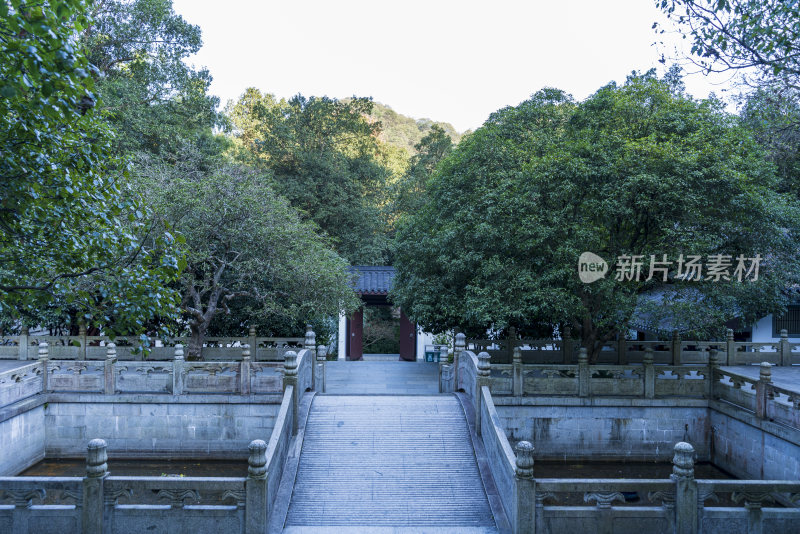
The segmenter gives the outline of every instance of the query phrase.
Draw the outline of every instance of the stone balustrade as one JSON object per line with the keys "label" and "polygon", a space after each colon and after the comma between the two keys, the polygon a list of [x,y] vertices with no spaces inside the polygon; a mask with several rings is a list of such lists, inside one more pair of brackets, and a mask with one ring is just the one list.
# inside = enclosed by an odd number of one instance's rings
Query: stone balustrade
{"label": "stone balustrade", "polygon": [[162,532],[174,530],[174,525],[181,524],[186,531],[207,532],[263,532],[271,503],[267,498],[266,454],[268,446],[258,439],[250,444],[248,477],[217,477],[111,476],[108,471],[106,445],[102,438],[89,442],[86,477],[0,477],[0,524],[8,526],[8,531],[22,534],[80,532],[88,533],[153,531]]}
{"label": "stone balustrade", "polygon": [[[51,358],[61,360],[105,360],[108,345],[113,342],[117,349],[118,359],[126,361],[155,361],[172,360],[176,345],[188,346],[190,339],[186,337],[177,337],[164,340],[155,337],[123,336],[112,338],[105,336],[88,336],[83,328],[79,336],[49,336],[29,335],[25,329],[21,335],[0,337],[0,360],[16,359],[21,360],[35,359],[37,347],[43,342],[48,344]],[[241,359],[243,346],[250,346],[252,361],[282,361],[285,351],[306,348],[304,337],[266,337],[256,336],[256,331],[252,328],[248,335],[240,337],[206,337],[201,348],[201,358],[205,361],[237,361]],[[147,348],[146,352],[142,350],[143,346]]]}
{"label": "stone balustrade", "polygon": [[[174,347],[173,361],[119,361],[117,348],[113,342],[102,348],[106,353],[105,361],[51,359],[50,346],[42,342],[37,349],[38,361],[0,373],[0,407],[43,393],[146,394],[190,395],[195,394],[260,395],[283,393],[285,386],[286,362],[251,362],[249,355],[250,347],[246,344],[238,349],[244,353],[239,361],[190,362],[185,360],[182,345]],[[315,349],[302,349],[297,353],[290,351],[297,365],[297,388],[303,392],[314,388],[313,376],[316,354]],[[324,375],[324,360],[317,364]]]}
{"label": "stone balustrade", "polygon": [[[726,341],[681,340],[676,331],[669,341],[649,341],[627,340],[609,341],[604,344],[595,363],[624,365],[631,363],[643,363],[645,354],[651,350],[654,364],[681,365],[707,365],[712,348],[717,351],[721,365],[743,365],[758,364],[763,361],[784,366],[800,364],[800,343],[790,343],[787,332],[783,330],[779,341],[764,343],[743,342],[733,341],[733,330],[728,330]],[[466,341],[466,348],[475,352],[488,352],[493,364],[513,364],[515,349],[518,349],[523,364],[576,364],[581,346],[580,341],[569,338],[567,333],[563,339],[517,339],[515,333],[511,333],[508,340],[473,339]]]}

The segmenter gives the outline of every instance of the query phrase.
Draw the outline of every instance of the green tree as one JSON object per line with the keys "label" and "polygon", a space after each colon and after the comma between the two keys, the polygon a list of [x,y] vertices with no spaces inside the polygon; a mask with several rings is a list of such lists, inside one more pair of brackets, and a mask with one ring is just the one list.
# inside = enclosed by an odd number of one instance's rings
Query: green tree
{"label": "green tree", "polygon": [[278,99],[250,87],[238,102],[228,105],[227,114],[233,126],[233,133],[245,150],[244,160],[270,170],[274,174],[276,191],[286,197],[331,237],[338,252],[354,264],[383,264],[387,253],[386,226],[381,207],[386,203],[386,183],[391,173],[384,164],[382,149],[377,137],[381,125],[367,120],[373,102],[364,98],[355,98],[345,101],[327,98],[297,96],[288,101]]}
{"label": "green tree", "polygon": [[93,22],[81,32],[81,42],[86,48],[89,59],[98,69],[96,91],[103,99],[102,106],[117,131],[115,150],[119,153],[130,154],[145,150],[167,160],[174,157],[184,142],[216,125],[218,99],[206,93],[212,78],[207,70],[191,68],[184,62],[202,46],[200,27],[189,24],[173,11],[172,0],[95,0],[92,5]]}
{"label": "green tree", "polygon": [[800,40],[800,2],[796,0],[656,0],[656,4],[681,28],[691,36],[693,61],[707,72],[742,71],[756,72],[762,81],[780,80],[788,86],[800,89],[800,55],[797,51]]}
{"label": "green tree", "polygon": [[411,159],[408,169],[400,179],[393,184],[393,196],[392,217],[398,217],[418,211],[425,201],[425,193],[426,183],[433,173],[440,161],[452,151],[453,143],[451,138],[442,127],[434,124],[431,128],[429,133],[414,146],[415,154]]}
{"label": "green tree", "polygon": [[190,148],[180,154],[176,164],[161,163],[141,165],[139,183],[160,215],[170,221],[185,237],[188,251],[187,266],[181,279],[182,305],[191,333],[188,355],[197,359],[204,339],[212,325],[233,309],[240,322],[232,328],[241,332],[251,325],[271,328],[273,334],[277,324],[290,327],[338,314],[341,309],[352,311],[357,304],[346,270],[347,264],[329,246],[312,223],[304,222],[286,200],[275,193],[263,175],[242,166],[218,162],[202,163],[203,156]]}
{"label": "green tree", "polygon": [[145,320],[156,315],[175,313],[175,294],[165,287],[176,277],[182,264],[171,235],[149,221],[146,211],[135,198],[124,194],[120,175],[109,171],[123,167],[114,161],[110,128],[94,110],[95,98],[90,72],[94,69],[76,41],[76,35],[91,25],[86,1],[70,0],[49,3],[8,0],[0,2],[0,158],[3,162],[0,173],[0,315],[31,323],[41,322],[46,314],[57,315],[68,308],[79,311],[83,320],[103,325],[106,331],[141,332]]}
{"label": "green tree", "polygon": [[[600,345],[625,330],[643,295],[658,295],[673,315],[689,310],[705,321],[693,326],[696,332],[718,333],[723,321],[737,315],[748,322],[785,304],[784,288],[797,278],[796,237],[798,222],[795,206],[776,192],[774,168],[765,161],[764,153],[748,131],[716,101],[694,101],[650,73],[631,76],[624,85],[610,84],[579,104],[559,90],[544,89],[524,103],[495,112],[485,125],[465,139],[441,164],[430,183],[424,208],[404,222],[398,233],[394,301],[426,329],[441,331],[454,326],[475,331],[512,325],[523,331],[571,326],[596,358]],[[612,263],[621,255],[639,255],[676,261],[681,254],[707,257],[713,254],[763,256],[758,282],[690,281],[677,275],[674,262],[666,283],[658,276],[646,281],[647,267],[641,281],[617,281],[613,274],[590,285],[578,280],[577,261],[583,251],[592,251]]]}
{"label": "green tree", "polygon": [[746,123],[756,134],[758,140],[768,151],[778,171],[779,180],[779,191],[792,193],[796,197],[800,197],[800,101],[795,94],[772,87],[763,87],[742,96],[741,116]]}

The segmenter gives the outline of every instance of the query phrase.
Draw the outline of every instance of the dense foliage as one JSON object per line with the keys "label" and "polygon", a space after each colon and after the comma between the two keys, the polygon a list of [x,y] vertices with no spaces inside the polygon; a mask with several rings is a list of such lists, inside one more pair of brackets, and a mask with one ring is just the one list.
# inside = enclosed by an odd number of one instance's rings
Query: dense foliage
{"label": "dense foliage", "polygon": [[93,21],[84,14],[90,11],[85,1],[73,0],[47,3],[6,0],[0,3],[0,155],[0,181],[3,185],[0,194],[0,317],[13,325],[80,321],[106,325],[108,331],[139,332],[147,320],[159,315],[175,313],[175,293],[166,286],[177,276],[182,260],[173,246],[173,236],[147,217],[147,211],[135,197],[125,194],[124,167],[116,161],[111,132],[95,107],[97,100],[91,73],[95,71],[77,41],[77,35],[90,27]]}
{"label": "dense foliage", "polygon": [[345,101],[326,98],[296,96],[287,102],[251,88],[235,103],[229,106],[228,115],[234,127],[234,134],[244,149],[240,157],[274,174],[276,189],[331,237],[338,252],[353,264],[383,264],[387,256],[386,222],[380,206],[386,202],[386,185],[392,173],[382,158],[382,148],[377,138],[379,125],[367,120],[373,104],[369,99],[356,98]]}
{"label": "dense foliage", "polygon": [[264,177],[249,169],[229,163],[200,161],[203,155],[196,153],[181,153],[178,164],[145,165],[138,181],[143,190],[159,192],[147,196],[155,209],[185,236],[188,251],[187,266],[181,280],[183,303],[192,335],[188,353],[190,358],[198,356],[202,341],[216,317],[223,312],[234,315],[239,321],[231,333],[241,334],[251,325],[258,325],[261,331],[277,335],[302,330],[303,322],[337,315],[341,309],[353,310],[356,298],[348,282],[346,263],[330,249],[312,224],[304,222],[284,198],[277,196]]}
{"label": "dense foliage", "polygon": [[[687,324],[699,333],[716,333],[725,320],[737,315],[749,322],[786,304],[782,291],[795,278],[798,219],[793,205],[776,193],[775,173],[751,133],[714,101],[695,101],[681,93],[673,75],[667,83],[650,74],[631,76],[624,85],[609,84],[580,104],[558,90],[544,89],[517,107],[500,110],[444,159],[428,186],[428,196],[422,209],[405,222],[398,233],[395,299],[422,326],[437,332],[453,326],[476,330],[514,326],[523,331],[562,329],[570,325],[591,351],[625,330],[636,307],[652,295],[676,324]],[[764,256],[757,282],[689,281],[676,276],[674,262],[666,283],[659,278],[638,281],[616,281],[613,274],[590,285],[578,280],[577,259],[583,251],[595,252],[612,264],[622,255],[663,256],[675,262],[680,254],[708,256],[714,254]]]}
{"label": "dense foliage", "polygon": [[417,145],[435,128],[444,131],[453,143],[458,143],[462,136],[450,123],[436,122],[429,119],[415,119],[394,111],[390,106],[375,102],[369,115],[370,120],[381,122],[380,139],[389,144],[405,150],[410,157],[416,155],[418,150]]}

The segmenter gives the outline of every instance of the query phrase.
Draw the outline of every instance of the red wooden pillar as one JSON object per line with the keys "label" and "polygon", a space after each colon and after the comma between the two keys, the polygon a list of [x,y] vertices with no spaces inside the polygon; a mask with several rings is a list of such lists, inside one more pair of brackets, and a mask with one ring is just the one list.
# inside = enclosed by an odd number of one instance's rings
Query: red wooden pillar
{"label": "red wooden pillar", "polygon": [[350,360],[361,360],[363,356],[363,308],[362,308],[355,312],[348,322],[348,333],[349,349],[348,356]]}
{"label": "red wooden pillar", "polygon": [[399,329],[399,351],[401,360],[410,361],[414,361],[416,358],[416,330],[415,326],[401,310]]}

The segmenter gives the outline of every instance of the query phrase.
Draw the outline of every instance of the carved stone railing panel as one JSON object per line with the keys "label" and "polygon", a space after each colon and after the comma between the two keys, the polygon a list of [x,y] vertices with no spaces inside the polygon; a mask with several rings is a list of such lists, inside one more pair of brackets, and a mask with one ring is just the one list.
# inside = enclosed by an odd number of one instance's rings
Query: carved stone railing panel
{"label": "carved stone railing panel", "polygon": [[578,370],[577,366],[571,365],[525,365],[523,368],[523,393],[526,395],[578,395]]}
{"label": "carved stone railing panel", "polygon": [[705,396],[708,390],[708,381],[711,379],[708,375],[708,368],[704,366],[700,367],[682,366],[655,366],[655,396],[660,397],[678,396],[683,397],[695,397],[700,398]]}
{"label": "carved stone railing panel", "polygon": [[20,348],[19,348],[21,336],[0,336],[0,360],[11,359],[19,359],[20,355]]}
{"label": "carved stone railing panel", "polygon": [[776,365],[780,365],[781,361],[780,346],[778,342],[763,343],[747,342],[736,342],[736,352],[728,357],[728,365],[744,365],[757,364],[763,362],[767,362]]}
{"label": "carved stone railing panel", "polygon": [[642,396],[644,392],[644,374],[642,366],[638,365],[631,366],[607,365],[595,365],[590,367],[590,390],[592,395],[610,395],[633,396]]}
{"label": "carved stone railing panel", "polygon": [[222,506],[234,505],[238,502],[244,502],[245,477],[180,477],[166,476],[156,477],[108,476],[104,483],[104,500],[123,505],[161,505],[168,504],[174,508],[180,508],[187,505]]}
{"label": "carved stone railing panel", "polygon": [[297,351],[302,348],[303,344],[304,338],[261,337],[256,339],[256,352],[254,356],[254,361],[283,361],[285,352],[289,350]]}
{"label": "carved stone railing panel", "polygon": [[4,406],[42,392],[42,364],[35,362],[7,371],[0,373],[0,406]]}
{"label": "carved stone railing panel", "polygon": [[172,392],[173,376],[173,363],[160,361],[146,362],[119,362],[115,364],[114,369],[117,375],[115,382],[117,392],[124,393],[168,393]]}
{"label": "carved stone railing panel", "polygon": [[183,386],[184,393],[236,393],[240,391],[240,364],[236,362],[183,362],[184,377]]}
{"label": "carved stone railing panel", "polygon": [[50,360],[47,366],[48,377],[47,386],[48,391],[59,392],[104,392],[104,362],[88,361]]}
{"label": "carved stone railing panel", "polygon": [[253,362],[250,366],[250,391],[253,393],[280,393],[282,388],[284,369],[283,363],[275,362]]}
{"label": "carved stone railing panel", "polygon": [[500,395],[513,395],[513,366],[502,364],[496,365],[492,364],[490,372],[490,388],[493,394]]}

